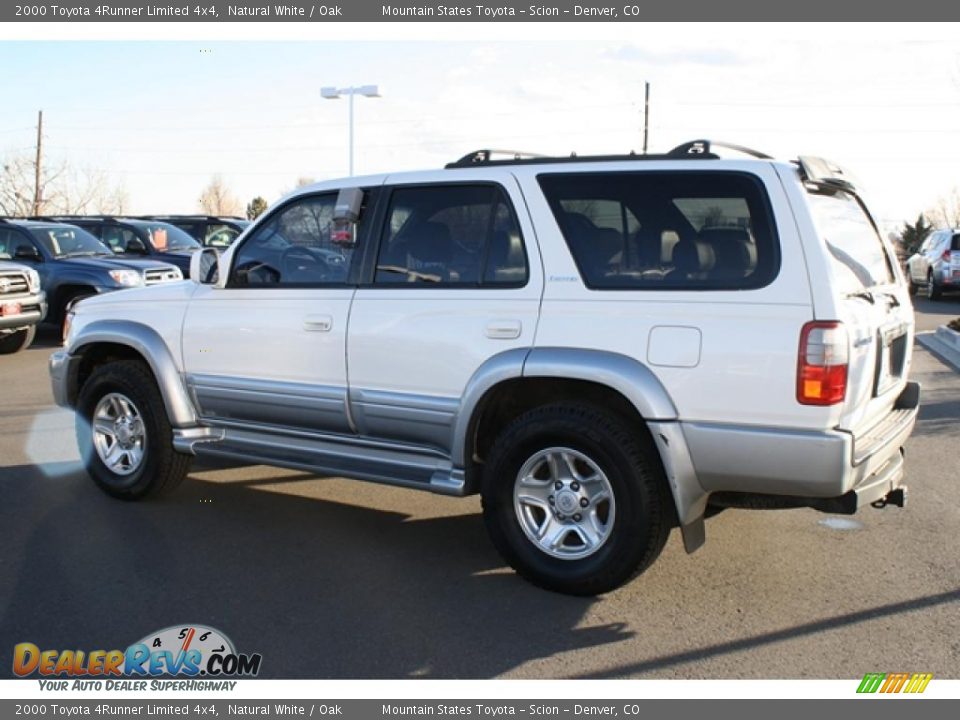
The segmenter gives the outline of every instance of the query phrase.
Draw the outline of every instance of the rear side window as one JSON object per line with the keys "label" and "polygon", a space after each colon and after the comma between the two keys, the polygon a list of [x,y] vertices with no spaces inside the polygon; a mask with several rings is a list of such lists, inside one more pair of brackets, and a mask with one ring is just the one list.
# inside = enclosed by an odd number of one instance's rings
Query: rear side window
{"label": "rear side window", "polygon": [[478,287],[524,286],[527,280],[527,262],[520,231],[511,206],[502,190],[495,185],[435,185],[397,188],[392,193],[376,268],[375,285],[415,285]]}
{"label": "rear side window", "polygon": [[876,228],[858,199],[852,194],[842,191],[830,192],[811,192],[808,197],[816,226],[827,247],[834,276],[840,286],[853,291],[894,282],[894,277],[891,262]]}
{"label": "rear side window", "polygon": [[539,181],[586,285],[593,289],[648,289],[679,290],[702,289],[751,289],[770,284],[779,269],[779,250],[766,195],[759,180],[743,173],[693,172],[606,172],[608,173],[540,174]]}

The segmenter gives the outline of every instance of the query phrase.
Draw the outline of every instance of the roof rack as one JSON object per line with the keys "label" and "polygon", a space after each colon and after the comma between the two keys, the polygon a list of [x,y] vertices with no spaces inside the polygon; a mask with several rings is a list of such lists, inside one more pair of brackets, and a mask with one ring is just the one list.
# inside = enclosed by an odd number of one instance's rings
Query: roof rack
{"label": "roof rack", "polygon": [[707,156],[714,158],[718,157],[712,151],[712,147],[719,147],[743,153],[759,159],[764,159],[771,160],[775,158],[767,154],[741,145],[719,141],[713,141],[706,139],[700,139],[681,144],[669,151],[668,155],[677,157],[686,156],[702,157]]}
{"label": "roof rack", "polygon": [[164,213],[160,214],[153,214],[132,216],[137,219],[154,220],[162,220],[171,218],[180,219],[200,220],[201,219],[209,221],[234,220],[246,220],[247,218],[235,215],[210,215],[198,213],[189,214],[177,213]]}
{"label": "roof rack", "polygon": [[[713,151],[713,147],[721,147],[750,155],[759,159],[774,159],[769,155],[737,144],[700,139],[684,143],[663,154],[639,154],[633,151],[627,154],[578,156],[575,152],[565,156],[547,156],[531,153],[486,149],[474,151],[445,166],[448,169],[472,167],[478,166],[582,162],[662,160],[691,159],[720,159]],[[502,159],[494,159],[495,154],[509,156]]]}
{"label": "roof rack", "polygon": [[[521,151],[517,151],[498,149],[481,149],[467,154],[456,161],[452,163],[447,164],[445,168],[460,167],[467,167],[475,165],[495,163],[506,163],[524,160],[542,159],[547,157],[545,155]],[[501,160],[495,160],[493,155],[502,155],[507,157]]]}

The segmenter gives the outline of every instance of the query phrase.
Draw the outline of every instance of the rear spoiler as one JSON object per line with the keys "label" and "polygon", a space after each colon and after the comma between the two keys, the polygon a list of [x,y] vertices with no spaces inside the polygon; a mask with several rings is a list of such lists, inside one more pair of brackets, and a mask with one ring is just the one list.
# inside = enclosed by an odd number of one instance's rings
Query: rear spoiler
{"label": "rear spoiler", "polygon": [[844,190],[849,192],[856,193],[858,183],[852,174],[839,165],[827,159],[810,156],[800,156],[797,161],[805,183],[812,185],[819,189],[830,190]]}

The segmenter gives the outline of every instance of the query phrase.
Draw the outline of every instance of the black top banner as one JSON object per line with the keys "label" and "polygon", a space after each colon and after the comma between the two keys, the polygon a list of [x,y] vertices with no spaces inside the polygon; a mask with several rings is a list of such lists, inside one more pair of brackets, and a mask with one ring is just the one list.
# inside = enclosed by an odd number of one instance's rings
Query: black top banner
{"label": "black top banner", "polygon": [[[104,3],[65,0],[57,3],[4,4],[0,9],[0,21],[17,22],[382,22],[531,22],[760,21],[830,20],[835,21],[941,21],[960,17],[960,4],[945,4],[940,0],[916,0],[906,3],[889,0],[810,0],[774,3],[767,0],[661,0],[655,3],[648,0],[581,0],[577,2],[562,0],[540,4],[519,0],[491,0],[481,3],[463,0],[409,2],[402,0],[349,0],[319,3],[311,2],[261,3],[250,0],[229,3],[205,1],[137,2],[132,0]],[[851,27],[851,32],[857,34],[866,30]]]}

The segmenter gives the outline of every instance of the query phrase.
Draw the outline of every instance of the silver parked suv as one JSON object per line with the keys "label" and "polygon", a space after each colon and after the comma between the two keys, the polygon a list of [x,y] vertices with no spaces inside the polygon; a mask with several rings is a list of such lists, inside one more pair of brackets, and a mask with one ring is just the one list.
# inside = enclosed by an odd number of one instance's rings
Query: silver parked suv
{"label": "silver parked suv", "polygon": [[960,291],[960,230],[948,229],[934,232],[924,242],[918,251],[907,260],[907,268],[911,293],[915,293],[919,288],[923,288],[927,297],[932,300],[938,300],[944,292]]}
{"label": "silver parked suv", "polygon": [[210,247],[192,256],[191,281],[86,299],[72,314],[64,348],[50,359],[56,402],[76,409],[78,442],[90,476],[106,493],[129,500],[170,491],[187,474],[194,455],[272,464],[461,496],[480,493],[488,532],[508,563],[532,582],[563,593],[594,594],[615,588],[655,560],[675,526],[690,553],[704,542],[708,506],[815,509],[850,514],[865,506],[905,503],[903,447],[916,421],[920,387],[909,379],[914,322],[905,280],[855,188],[839,168],[816,157],[781,163],[751,150],[747,159],[722,159],[706,141],[694,141],[663,155],[550,158],[473,153],[439,170],[336,180],[300,189],[274,205],[222,255]]}

